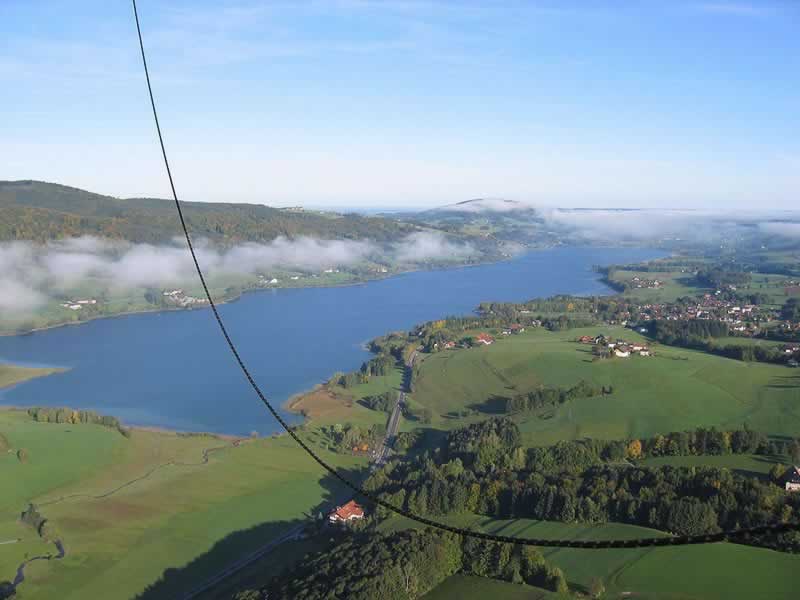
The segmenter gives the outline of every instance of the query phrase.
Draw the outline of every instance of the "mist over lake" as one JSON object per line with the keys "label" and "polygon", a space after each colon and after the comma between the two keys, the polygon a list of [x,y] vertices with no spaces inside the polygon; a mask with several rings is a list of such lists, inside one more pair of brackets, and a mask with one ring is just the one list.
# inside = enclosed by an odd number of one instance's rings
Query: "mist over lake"
{"label": "mist over lake", "polygon": [[[408,329],[417,323],[449,315],[468,314],[482,301],[519,301],[556,294],[601,294],[609,292],[591,266],[637,262],[663,256],[661,251],[631,248],[558,248],[530,253],[506,262],[450,270],[417,272],[348,287],[280,289],[251,293],[219,308],[231,334],[256,381],[276,405],[330,377],[334,372],[355,370],[369,355],[363,343],[390,331]],[[68,372],[35,380],[0,392],[0,404],[23,406],[66,406],[115,415],[127,424],[232,434],[271,433],[279,429],[247,383],[226,346],[209,309],[188,311],[140,314],[100,320],[18,336],[0,338],[0,360],[17,364],[68,367]]]}

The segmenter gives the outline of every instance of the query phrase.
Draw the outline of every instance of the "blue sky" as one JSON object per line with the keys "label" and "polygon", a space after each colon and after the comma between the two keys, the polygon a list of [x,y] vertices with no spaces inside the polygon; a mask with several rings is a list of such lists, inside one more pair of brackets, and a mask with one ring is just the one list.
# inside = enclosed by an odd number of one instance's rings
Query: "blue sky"
{"label": "blue sky", "polygon": [[[163,125],[179,191],[185,199],[322,206],[433,206],[481,196],[503,197],[556,206],[616,206],[722,208],[795,208],[800,202],[800,2],[759,1],[451,2],[400,0],[276,1],[138,0]],[[0,75],[4,83],[1,99],[0,179],[41,178],[119,196],[168,195],[149,110],[128,0],[1,0],[0,5]]]}

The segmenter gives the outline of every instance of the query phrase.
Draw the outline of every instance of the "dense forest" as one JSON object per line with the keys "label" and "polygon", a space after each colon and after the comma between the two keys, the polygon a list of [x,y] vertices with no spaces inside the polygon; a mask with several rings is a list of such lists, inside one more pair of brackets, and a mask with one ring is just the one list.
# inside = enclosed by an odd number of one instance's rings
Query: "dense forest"
{"label": "dense forest", "polygon": [[[133,242],[168,243],[182,233],[172,201],[151,198],[119,199],[61,185],[34,181],[4,181],[0,186],[0,241],[17,240],[43,241],[85,235],[127,240]],[[246,241],[267,242],[279,236],[293,237],[305,235],[328,239],[370,239],[380,242],[393,241],[421,229],[417,226],[391,219],[350,214],[342,215],[312,211],[286,210],[251,204],[183,202],[184,212],[189,228],[195,236],[226,244]]]}
{"label": "dense forest", "polygon": [[[785,521],[800,515],[800,496],[786,492],[780,485],[720,468],[704,467],[647,467],[618,461],[667,454],[708,454],[787,451],[800,454],[800,448],[776,447],[762,436],[748,430],[725,432],[703,429],[645,440],[630,440],[626,442],[570,442],[548,449],[524,449],[520,444],[520,432],[509,418],[497,418],[452,431],[441,446],[407,461],[391,463],[373,474],[367,483],[368,487],[414,513],[438,515],[468,512],[499,518],[529,518],[570,522],[602,523],[611,521],[646,526],[678,534],[700,534]],[[800,535],[786,534],[774,538],[754,539],[750,542],[795,552],[800,550]]]}
{"label": "dense forest", "polygon": [[331,549],[301,562],[293,569],[272,581],[265,589],[244,591],[237,594],[236,600],[296,599],[301,600],[320,600],[332,598],[346,598],[354,600],[397,600],[420,597],[457,572],[522,584],[528,584],[559,592],[567,590],[565,578],[561,570],[548,564],[536,549],[474,540],[432,530],[406,530],[387,534],[371,531],[354,534]]}

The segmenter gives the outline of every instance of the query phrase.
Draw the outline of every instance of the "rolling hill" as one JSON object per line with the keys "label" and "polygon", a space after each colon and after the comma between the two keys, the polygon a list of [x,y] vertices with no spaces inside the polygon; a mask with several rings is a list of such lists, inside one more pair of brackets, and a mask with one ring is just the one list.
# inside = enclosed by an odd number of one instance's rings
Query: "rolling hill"
{"label": "rolling hill", "polygon": [[[120,199],[62,185],[29,180],[25,181],[0,181],[0,241],[21,240],[44,241],[74,236],[87,235],[138,242],[157,243],[168,242],[182,233],[172,201],[152,198]],[[184,202],[184,212],[191,232],[197,237],[207,238],[213,242],[227,244],[245,241],[266,242],[281,236],[294,237],[304,235],[328,239],[370,239],[380,242],[389,242],[420,230],[421,226],[383,217],[370,217],[361,215],[274,208],[262,205],[225,203]]]}

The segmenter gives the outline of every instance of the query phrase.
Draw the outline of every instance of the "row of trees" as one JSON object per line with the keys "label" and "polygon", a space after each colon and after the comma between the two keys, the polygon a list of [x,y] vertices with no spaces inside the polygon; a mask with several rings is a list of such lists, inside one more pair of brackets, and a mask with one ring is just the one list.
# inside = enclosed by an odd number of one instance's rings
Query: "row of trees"
{"label": "row of trees", "polygon": [[504,413],[516,413],[536,410],[546,406],[556,406],[574,399],[585,398],[613,392],[613,388],[591,384],[583,379],[577,384],[570,388],[542,386],[528,393],[514,396],[505,400]]}
{"label": "row of trees", "polygon": [[604,462],[617,463],[627,459],[640,459],[648,457],[733,454],[790,455],[795,462],[800,462],[800,440],[770,439],[762,433],[745,428],[727,431],[711,428],[698,428],[692,431],[674,432],[645,439],[617,440],[610,441],[593,439],[562,441],[553,446],[531,448],[527,450],[526,468],[531,471],[554,473],[565,471],[576,472]]}
{"label": "row of trees", "polygon": [[126,437],[130,437],[130,431],[123,427],[116,417],[105,415],[101,415],[93,411],[79,410],[75,410],[67,408],[33,407],[28,409],[28,415],[38,422],[74,424],[95,424],[117,430]]}
{"label": "row of trees", "polygon": [[265,590],[241,592],[236,596],[237,600],[283,599],[314,600],[333,597],[357,600],[386,600],[419,598],[457,572],[522,584],[526,583],[558,592],[567,591],[567,585],[563,572],[547,563],[536,549],[463,538],[434,530],[406,530],[387,534],[372,531],[355,535],[332,548],[298,564],[294,569],[272,580]]}
{"label": "row of trees", "polygon": [[727,269],[722,267],[713,267],[709,269],[698,270],[695,279],[700,286],[709,287],[717,289],[726,286],[742,286],[750,283],[752,278],[750,273],[742,270]]}

